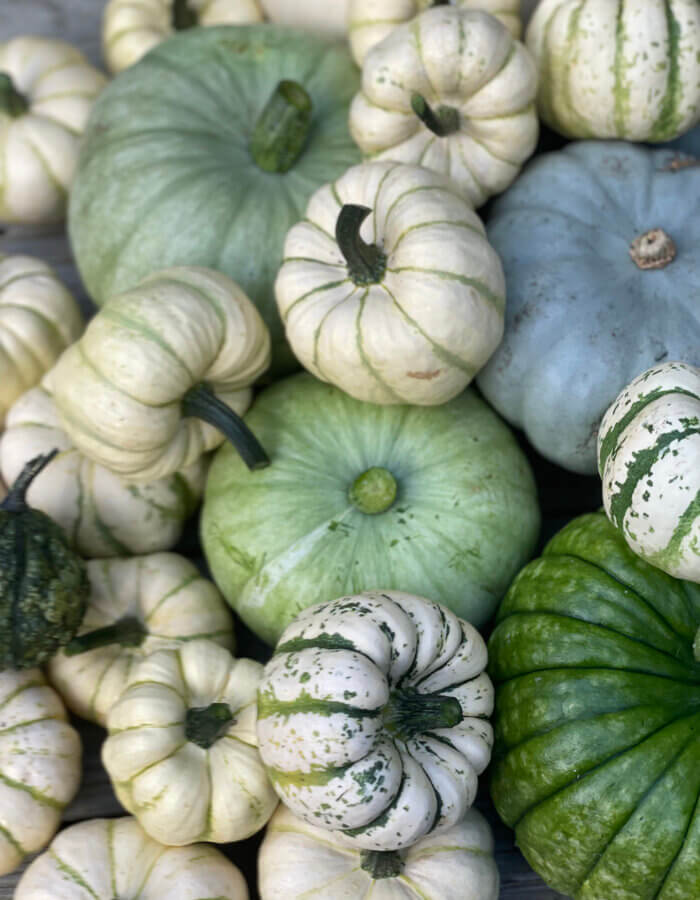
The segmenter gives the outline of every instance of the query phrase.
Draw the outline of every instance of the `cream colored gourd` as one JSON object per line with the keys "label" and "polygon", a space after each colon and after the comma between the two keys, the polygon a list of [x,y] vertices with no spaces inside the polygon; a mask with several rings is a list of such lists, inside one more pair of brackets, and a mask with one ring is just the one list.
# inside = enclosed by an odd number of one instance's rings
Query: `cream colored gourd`
{"label": "cream colored gourd", "polygon": [[444,403],[461,392],[498,346],[503,333],[505,282],[499,258],[489,244],[481,220],[444,177],[420,167],[376,161],[351,168],[336,183],[322,187],[311,199],[304,219],[290,230],[276,284],[276,298],[289,342],[300,362],[318,378],[338,386],[355,398],[372,403],[427,405]]}
{"label": "cream colored gourd", "polygon": [[0,428],[3,424],[8,410],[20,395],[38,383],[44,374],[54,363],[67,346],[77,340],[83,328],[82,316],[75,300],[50,267],[38,259],[24,255],[0,256]]}
{"label": "cream colored gourd", "polygon": [[104,10],[102,25],[102,38],[103,54],[110,70],[116,73],[134,64],[153,47],[179,31],[198,26],[211,26],[227,24],[246,24],[264,21],[258,0],[141,0],[137,3],[132,0],[109,0]]}
{"label": "cream colored gourd", "polygon": [[[251,384],[270,364],[270,338],[259,312],[239,287],[225,275],[204,268],[182,267],[155,272],[130,291],[111,299],[92,320],[82,338],[65,352],[46,380],[47,388],[52,392],[64,429],[80,453],[131,481],[146,482],[166,477],[188,466],[224,441],[223,427],[235,437],[244,432],[242,454],[251,446],[244,441],[251,437],[235,413],[243,413],[251,403]],[[261,461],[259,445],[255,444],[248,462],[255,467]]]}
{"label": "cream colored gourd", "polygon": [[[382,41],[397,26],[409,21],[424,10],[434,6],[447,4],[428,0],[350,0],[348,16],[348,36],[353,56],[360,67],[369,50]],[[482,10],[494,16],[506,26],[514,38],[519,39],[523,30],[520,15],[520,0],[451,0],[451,4],[458,8]]]}
{"label": "cream colored gourd", "polygon": [[347,25],[347,13],[349,0],[329,0],[325,3],[320,0],[260,0],[261,5],[271,22],[298,27],[304,30],[324,34],[335,37],[340,37],[346,35]]}
{"label": "cream colored gourd", "polygon": [[80,785],[82,748],[78,734],[69,724],[64,706],[56,692],[48,686],[39,668],[19,671],[7,670],[0,672],[0,877],[18,867],[24,857],[41,849],[51,840],[59,825],[63,809],[72,801]]}
{"label": "cream colored gourd", "polygon": [[526,32],[527,45],[535,57],[540,74],[538,105],[542,120],[568,138],[620,138],[632,141],[668,141],[687,131],[700,120],[700,3],[695,0],[589,0],[540,0]]}
{"label": "cream colored gourd", "polygon": [[14,900],[85,900],[97,898],[108,900],[222,900],[248,900],[249,895],[242,874],[222,853],[210,846],[202,844],[184,848],[165,848],[148,837],[134,818],[124,817],[116,819],[92,819],[69,827],[55,838],[48,851],[33,861],[22,877],[15,891]]}
{"label": "cream colored gourd", "polygon": [[103,746],[102,759],[120,801],[151,837],[166,845],[183,845],[203,840],[221,844],[241,840],[262,829],[278,804],[258,751],[255,729],[257,689],[264,667],[251,659],[234,659],[225,648],[206,640],[194,640],[174,649],[157,651],[141,661],[131,672],[130,682],[107,716],[108,738]]}
{"label": "cream colored gourd", "polygon": [[15,224],[48,224],[61,221],[65,215],[68,190],[72,181],[78,158],[80,138],[94,100],[106,83],[104,75],[94,68],[77,49],[60,40],[35,37],[17,37],[0,45],[0,221]]}
{"label": "cream colored gourd", "polygon": [[379,900],[497,900],[499,893],[499,875],[494,856],[494,842],[490,827],[482,815],[474,809],[468,809],[462,821],[445,831],[426,836],[405,851],[394,853],[362,852],[344,842],[342,837],[304,822],[281,804],[268,825],[258,858],[258,881],[261,900],[303,900],[317,898],[325,900],[350,900],[355,897]]}
{"label": "cream colored gourd", "polygon": [[48,671],[50,679],[70,709],[83,718],[104,726],[110,709],[125,690],[133,670],[145,657],[158,650],[178,646],[197,638],[207,638],[230,650],[234,647],[233,623],[228,607],[214,584],[200,575],[193,562],[175,553],[158,553],[139,557],[89,561],[87,568],[91,590],[84,619],[76,639],[49,661]]}
{"label": "cream colored gourd", "polygon": [[537,85],[536,67],[526,48],[513,38],[505,26],[487,13],[448,6],[432,7],[407,23],[399,26],[369,52],[363,62],[361,91],[355,96],[350,109],[350,133],[366,156],[425,166],[447,176],[458,189],[476,208],[492,195],[501,192],[516,178],[524,161],[534,152],[538,135],[538,121],[534,103]]}
{"label": "cream colored gourd", "polygon": [[677,578],[700,583],[700,368],[679,362],[669,362],[652,368],[636,378],[620,394],[605,414],[600,427],[598,443],[599,468],[603,483],[603,501],[608,518],[622,533],[631,549],[645,560]]}

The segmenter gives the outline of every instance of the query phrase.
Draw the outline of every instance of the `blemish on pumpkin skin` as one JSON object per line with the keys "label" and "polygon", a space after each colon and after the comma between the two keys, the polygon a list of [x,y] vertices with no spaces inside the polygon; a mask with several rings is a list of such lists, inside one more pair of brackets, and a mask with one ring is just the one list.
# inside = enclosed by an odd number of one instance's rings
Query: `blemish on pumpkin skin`
{"label": "blemish on pumpkin skin", "polygon": [[420,380],[431,380],[441,374],[442,369],[426,372],[410,371],[406,373],[407,377],[408,377]]}

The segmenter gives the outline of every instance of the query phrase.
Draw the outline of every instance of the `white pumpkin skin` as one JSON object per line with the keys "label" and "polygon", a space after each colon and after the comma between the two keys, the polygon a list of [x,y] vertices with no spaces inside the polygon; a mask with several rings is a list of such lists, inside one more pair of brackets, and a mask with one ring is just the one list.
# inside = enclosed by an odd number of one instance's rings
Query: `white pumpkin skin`
{"label": "white pumpkin skin", "polygon": [[148,837],[135,819],[125,817],[116,819],[96,819],[83,822],[66,829],[57,836],[46,853],[34,860],[23,875],[15,891],[15,900],[84,900],[88,897],[113,900],[192,900],[248,900],[248,892],[242,874],[225,856],[213,847],[204,844],[183,848],[164,848]]}
{"label": "white pumpkin skin", "polygon": [[20,671],[7,670],[0,672],[0,816],[0,876],[13,871],[26,855],[40,850],[51,840],[59,825],[63,809],[72,801],[80,785],[82,748],[78,734],[68,723],[65,709],[58,695],[46,682],[40,670],[29,669]]}
{"label": "white pumpkin skin", "polygon": [[328,0],[324,2],[320,0],[260,0],[263,9],[271,22],[298,27],[306,31],[319,33],[334,37],[340,37],[345,35],[347,26],[347,13],[349,0]]}
{"label": "white pumpkin skin", "polygon": [[664,142],[679,136],[700,120],[700,4],[694,0],[606,0],[540,0],[526,32],[526,42],[537,63],[540,74],[538,105],[541,117],[548,125],[565,136],[575,138],[621,138],[632,141]]}
{"label": "white pumpkin skin", "polygon": [[623,390],[604,416],[599,432],[598,457],[603,486],[604,506],[609,519],[622,533],[631,549],[645,560],[675,577],[700,583],[700,368],[679,362],[670,362],[649,369]]}
{"label": "white pumpkin skin", "polygon": [[[322,187],[311,199],[304,219],[290,230],[275,288],[277,301],[288,340],[300,362],[319,379],[333,384],[359,400],[379,404],[431,405],[444,403],[461,393],[497,347],[503,334],[505,283],[500,261],[488,242],[480,219],[444,178],[421,167],[377,161],[353,167],[333,184]],[[343,205],[352,203],[372,210],[358,232],[362,241],[376,247],[382,258],[378,273],[368,281],[346,261],[334,233]]]}
{"label": "white pumpkin skin", "polygon": [[[362,71],[362,88],[350,105],[350,133],[366,156],[425,166],[448,177],[475,208],[510,185],[536,147],[539,127],[534,103],[537,86],[536,66],[526,48],[512,37],[506,27],[487,13],[448,6],[432,7],[408,23],[398,26],[365,56]],[[427,103],[427,110],[419,117],[416,102]]]}

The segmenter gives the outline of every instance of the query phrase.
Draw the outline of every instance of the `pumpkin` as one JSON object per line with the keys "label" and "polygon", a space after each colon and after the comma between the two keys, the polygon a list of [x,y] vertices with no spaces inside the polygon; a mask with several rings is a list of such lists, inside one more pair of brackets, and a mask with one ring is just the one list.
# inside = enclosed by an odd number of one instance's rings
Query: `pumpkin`
{"label": "pumpkin", "polygon": [[109,84],[91,116],[71,197],[69,225],[72,246],[86,287],[98,306],[159,268],[175,265],[207,266],[225,272],[239,284],[260,310],[272,334],[274,371],[296,365],[285,342],[274,298],[274,282],[288,229],[301,218],[312,192],[361,159],[348,131],[347,108],[359,82],[356,70],[345,48],[281,26],[259,25],[192,29],[171,38]]}
{"label": "pumpkin", "polygon": [[[348,36],[353,56],[360,67],[366,55],[374,46],[382,41],[396,26],[412,19],[422,11],[432,6],[447,5],[451,0],[389,0],[350,0],[348,15]],[[452,0],[452,5],[459,8],[483,10],[501,21],[509,30],[515,39],[520,38],[522,29],[520,14],[520,0]]]}
{"label": "pumpkin", "polygon": [[0,45],[0,221],[15,224],[48,224],[61,221],[65,217],[68,192],[78,160],[80,138],[93,102],[104,86],[105,78],[78,50],[60,40],[35,37],[17,37]]}
{"label": "pumpkin", "polygon": [[505,195],[494,203],[487,236],[503,262],[508,290],[504,340],[477,378],[486,399],[511,423],[524,429],[529,440],[541,454],[570,470],[583,473],[597,472],[596,443],[600,419],[615,397],[636,375],[666,358],[700,365],[700,306],[696,286],[700,281],[700,219],[696,213],[700,200],[700,168],[675,166],[674,153],[609,142],[580,142],[537,158]]}
{"label": "pumpkin", "polygon": [[621,531],[632,550],[650,563],[677,577],[700,583],[700,369],[680,363],[666,363],[641,374],[621,393],[603,417],[598,440],[598,453],[605,509],[610,520]]}
{"label": "pumpkin", "polygon": [[150,50],[173,33],[194,27],[261,22],[263,17],[257,0],[142,0],[137,4],[130,0],[109,0],[103,12],[102,34],[103,53],[110,71],[117,72],[132,65]]}
{"label": "pumpkin", "polygon": [[473,206],[480,206],[492,195],[503,191],[517,176],[523,163],[534,151],[538,136],[538,121],[534,104],[537,82],[535,66],[525,46],[514,40],[505,25],[483,11],[444,6],[432,7],[407,23],[397,27],[367,54],[363,62],[361,91],[355,96],[350,109],[350,131],[363,153],[371,157],[421,165],[446,175]]}
{"label": "pumpkin", "polygon": [[0,672],[0,769],[2,776],[0,787],[0,876],[13,871],[26,855],[40,850],[50,841],[58,827],[63,809],[72,801],[80,784],[82,747],[78,734],[68,723],[65,709],[58,695],[47,685],[39,669]]}
{"label": "pumpkin", "polygon": [[15,891],[15,900],[81,900],[87,897],[116,899],[137,897],[141,900],[218,900],[248,900],[248,891],[241,873],[221,852],[205,844],[182,848],[165,848],[149,838],[132,817],[113,819],[92,819],[69,827],[55,838],[48,851],[33,861],[22,877]]}
{"label": "pumpkin", "polygon": [[337,37],[344,36],[346,31],[347,8],[349,0],[331,0],[327,3],[319,3],[319,0],[260,0],[262,7],[272,22],[299,27],[307,31],[318,32]]}
{"label": "pumpkin", "polygon": [[409,403],[425,405],[442,404],[462,392],[502,339],[506,287],[500,261],[488,243],[481,220],[442,177],[420,167],[379,161],[354,167],[334,183],[323,187],[312,197],[304,219],[292,228],[285,243],[285,257],[276,282],[277,302],[290,345],[303,365],[321,380],[332,383],[359,400],[384,404]]}
{"label": "pumpkin", "polygon": [[635,556],[601,512],[576,518],[549,542],[542,557],[522,570],[503,602],[489,644],[490,672],[497,685],[492,797],[500,816],[515,829],[517,844],[535,870],[555,889],[579,900],[672,900],[697,896],[700,883],[697,804],[700,791],[700,641],[700,586],[672,578]]}
{"label": "pumpkin", "polygon": [[27,256],[15,255],[0,257],[0,426],[3,425],[8,409],[21,394],[36,384],[69,344],[77,340],[83,328],[82,317],[75,299],[59,280],[51,268],[40,260]]}
{"label": "pumpkin", "polygon": [[157,553],[139,557],[90,561],[87,566],[90,583],[90,594],[84,619],[76,637],[48,663],[49,678],[70,709],[81,717],[104,726],[108,712],[126,688],[133,670],[143,658],[160,649],[178,646],[196,638],[207,638],[231,650],[235,644],[230,614],[221,596],[210,581],[202,577],[192,562],[175,553]]}
{"label": "pumpkin", "polygon": [[651,0],[625,4],[623,0],[594,0],[585,4],[574,0],[541,0],[530,21],[526,35],[527,45],[536,60],[540,76],[538,107],[542,119],[552,128],[568,138],[621,138],[634,141],[664,142],[678,136],[700,120],[700,6],[696,0]]}
{"label": "pumpkin", "polygon": [[121,804],[138,819],[147,834],[164,845],[183,845],[202,840],[218,843],[239,841],[262,829],[278,804],[259,754],[255,732],[256,692],[262,673],[262,664],[249,659],[234,659],[226,649],[209,640],[191,640],[178,647],[156,651],[138,662],[120,699],[110,709],[107,718],[108,737],[103,746],[102,759]]}
{"label": "pumpkin", "polygon": [[237,415],[248,407],[252,394],[250,384],[269,366],[270,336],[256,308],[238,286],[223,274],[204,269],[180,267],[152,274],[132,290],[112,299],[91,321],[80,341],[70,347],[47,376],[46,384],[54,399],[63,428],[74,446],[88,458],[128,480],[146,482],[167,477],[193,464],[227,437],[234,441],[250,467],[267,464],[267,456]]}
{"label": "pumpkin", "polygon": [[399,853],[359,851],[334,834],[304,822],[281,804],[268,825],[258,858],[258,878],[261,900],[301,900],[315,895],[326,900],[341,900],[370,897],[374,900],[457,900],[499,900],[499,873],[493,856],[494,842],[490,827],[481,814],[471,807],[458,824],[438,834],[429,834],[407,850]]}
{"label": "pumpkin", "polygon": [[209,566],[225,597],[251,629],[266,642],[273,645],[299,610],[325,599],[374,588],[379,584],[433,597],[477,626],[488,620],[515,573],[532,552],[538,534],[539,512],[530,468],[508,429],[470,389],[449,403],[439,407],[381,406],[362,403],[301,373],[262,391],[246,420],[269,448],[274,464],[250,477],[225,448],[216,455],[208,476],[201,526],[202,541]]}

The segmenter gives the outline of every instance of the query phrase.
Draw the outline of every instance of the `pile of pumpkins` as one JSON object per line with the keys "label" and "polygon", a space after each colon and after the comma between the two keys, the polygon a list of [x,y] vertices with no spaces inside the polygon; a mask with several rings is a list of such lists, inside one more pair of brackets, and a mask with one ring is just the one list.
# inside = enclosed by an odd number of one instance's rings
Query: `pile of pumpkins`
{"label": "pile of pumpkins", "polygon": [[[323,4],[310,0],[109,0],[103,15],[103,50],[111,81],[63,41],[21,36],[0,45],[0,222],[31,227],[66,221],[76,265],[97,310],[86,328],[75,300],[46,263],[23,255],[0,258],[0,475],[7,487],[0,518],[0,874],[52,843],[20,877],[17,900],[95,896],[245,900],[249,890],[237,868],[217,849],[266,829],[257,864],[261,899],[364,897],[496,900],[500,886],[490,826],[472,806],[486,766],[493,803],[531,865],[553,888],[581,900],[687,900],[700,894],[700,7],[696,0],[540,0],[523,38],[518,0],[360,0]],[[601,475],[604,509],[568,523],[532,562],[541,525],[536,486],[526,457],[502,415],[547,459],[572,472]],[[102,760],[128,818],[84,822],[54,834],[81,781],[81,746],[66,710],[106,728]],[[201,500],[200,540],[213,581],[174,549]],[[236,652],[231,608],[272,651],[265,665]],[[534,158],[541,121],[570,142]]]}

